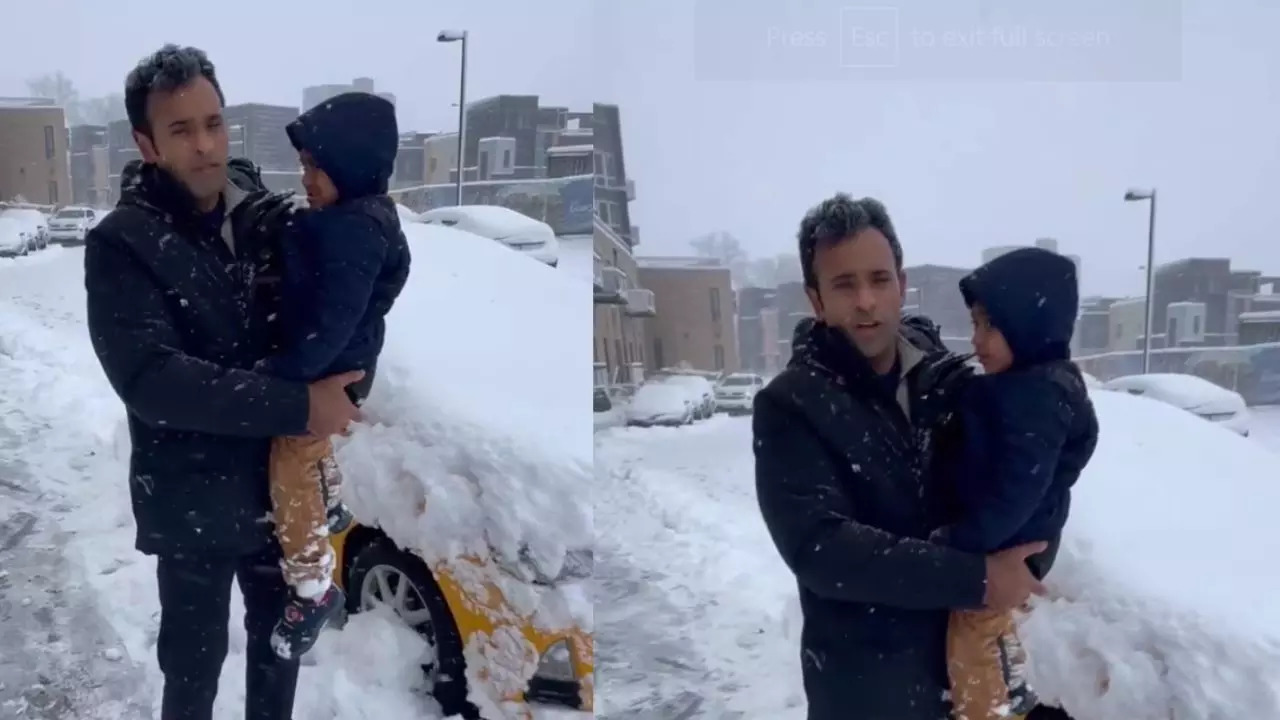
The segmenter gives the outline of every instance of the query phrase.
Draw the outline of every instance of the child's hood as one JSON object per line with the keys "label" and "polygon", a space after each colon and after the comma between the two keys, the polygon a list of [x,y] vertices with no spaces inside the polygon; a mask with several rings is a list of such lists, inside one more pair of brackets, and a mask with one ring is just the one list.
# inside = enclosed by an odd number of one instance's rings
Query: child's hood
{"label": "child's hood", "polygon": [[288,135],[295,148],[308,151],[333,182],[342,201],[386,193],[393,173],[399,138],[394,105],[383,97],[361,92],[349,92],[333,97],[308,110],[287,126]]}
{"label": "child's hood", "polygon": [[1003,334],[1013,353],[1015,364],[1024,365],[1069,358],[1071,341],[1078,312],[1078,282],[1075,264],[1068,258],[1045,249],[1029,247],[1006,253],[981,266],[960,281],[960,289],[967,305],[982,304],[995,327]]}

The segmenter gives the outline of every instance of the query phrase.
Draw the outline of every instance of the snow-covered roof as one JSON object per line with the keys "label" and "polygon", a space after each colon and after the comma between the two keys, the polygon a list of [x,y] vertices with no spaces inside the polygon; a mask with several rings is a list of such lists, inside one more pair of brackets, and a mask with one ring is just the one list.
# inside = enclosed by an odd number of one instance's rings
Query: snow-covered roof
{"label": "snow-covered roof", "polygon": [[702,257],[666,256],[639,256],[635,258],[638,267],[649,269],[680,269],[703,270],[730,270],[719,259]]}
{"label": "snow-covered roof", "polygon": [[573,145],[562,145],[549,147],[546,151],[548,155],[567,155],[590,154],[594,151],[594,146],[590,144],[577,144]]}
{"label": "snow-covered roof", "polygon": [[1280,310],[1265,310],[1261,311],[1252,311],[1240,313],[1238,317],[1239,322],[1244,323],[1251,323],[1274,322],[1280,321]]}

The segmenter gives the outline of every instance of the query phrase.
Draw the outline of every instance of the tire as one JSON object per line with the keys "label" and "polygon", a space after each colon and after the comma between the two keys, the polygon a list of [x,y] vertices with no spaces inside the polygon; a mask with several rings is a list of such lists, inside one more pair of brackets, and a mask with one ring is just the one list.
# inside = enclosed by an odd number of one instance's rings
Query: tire
{"label": "tire", "polygon": [[416,596],[430,613],[430,620],[413,628],[435,647],[436,666],[423,665],[424,673],[435,676],[433,694],[446,716],[460,714],[468,720],[479,720],[479,710],[466,699],[467,687],[462,640],[442,592],[426,565],[419,557],[398,548],[388,540],[380,537],[371,541],[357,553],[350,563],[347,574],[347,611],[353,615],[368,607],[366,591],[377,588],[366,588],[366,579],[371,587],[377,584],[376,575],[370,575],[376,570],[408,580]]}

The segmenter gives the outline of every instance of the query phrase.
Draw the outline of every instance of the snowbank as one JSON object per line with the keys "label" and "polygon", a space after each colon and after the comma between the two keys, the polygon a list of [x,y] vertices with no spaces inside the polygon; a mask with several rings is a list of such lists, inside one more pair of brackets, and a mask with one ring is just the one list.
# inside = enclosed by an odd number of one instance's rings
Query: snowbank
{"label": "snowbank", "polygon": [[398,543],[421,553],[432,563],[468,554],[488,555],[490,546],[511,563],[525,558],[552,578],[560,571],[566,551],[594,545],[591,498],[592,422],[586,389],[590,376],[591,309],[587,284],[491,242],[477,242],[474,235],[444,227],[417,224],[405,227],[415,259],[409,283],[388,320],[388,335],[375,386],[365,407],[368,424],[340,445],[339,460],[349,481],[345,492],[360,520],[380,526]]}
{"label": "snowbank", "polygon": [[1246,717],[1280,718],[1280,604],[1273,601],[1280,589],[1276,560],[1280,555],[1280,527],[1275,520],[1275,508],[1280,506],[1280,485],[1268,472],[1280,459],[1260,445],[1182,411],[1151,400],[1108,391],[1093,392],[1101,427],[1098,450],[1076,489],[1063,550],[1048,583],[1056,598],[1039,602],[1022,626],[1031,659],[1030,677],[1045,699],[1058,700],[1078,718],[1123,718],[1127,720]]}

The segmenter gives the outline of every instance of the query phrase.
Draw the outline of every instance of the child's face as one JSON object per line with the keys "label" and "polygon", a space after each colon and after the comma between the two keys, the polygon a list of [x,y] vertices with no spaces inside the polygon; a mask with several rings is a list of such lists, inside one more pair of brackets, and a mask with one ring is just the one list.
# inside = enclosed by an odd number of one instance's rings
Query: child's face
{"label": "child's face", "polygon": [[338,192],[332,181],[327,174],[316,165],[313,157],[308,151],[304,150],[298,153],[303,170],[302,182],[306,191],[309,204],[314,208],[322,208],[336,203],[338,199]]}
{"label": "child's face", "polygon": [[989,315],[981,305],[975,304],[971,309],[973,332],[972,342],[976,354],[986,373],[991,374],[998,373],[1008,369],[1012,365],[1013,359],[1012,352],[1001,332],[991,325]]}

